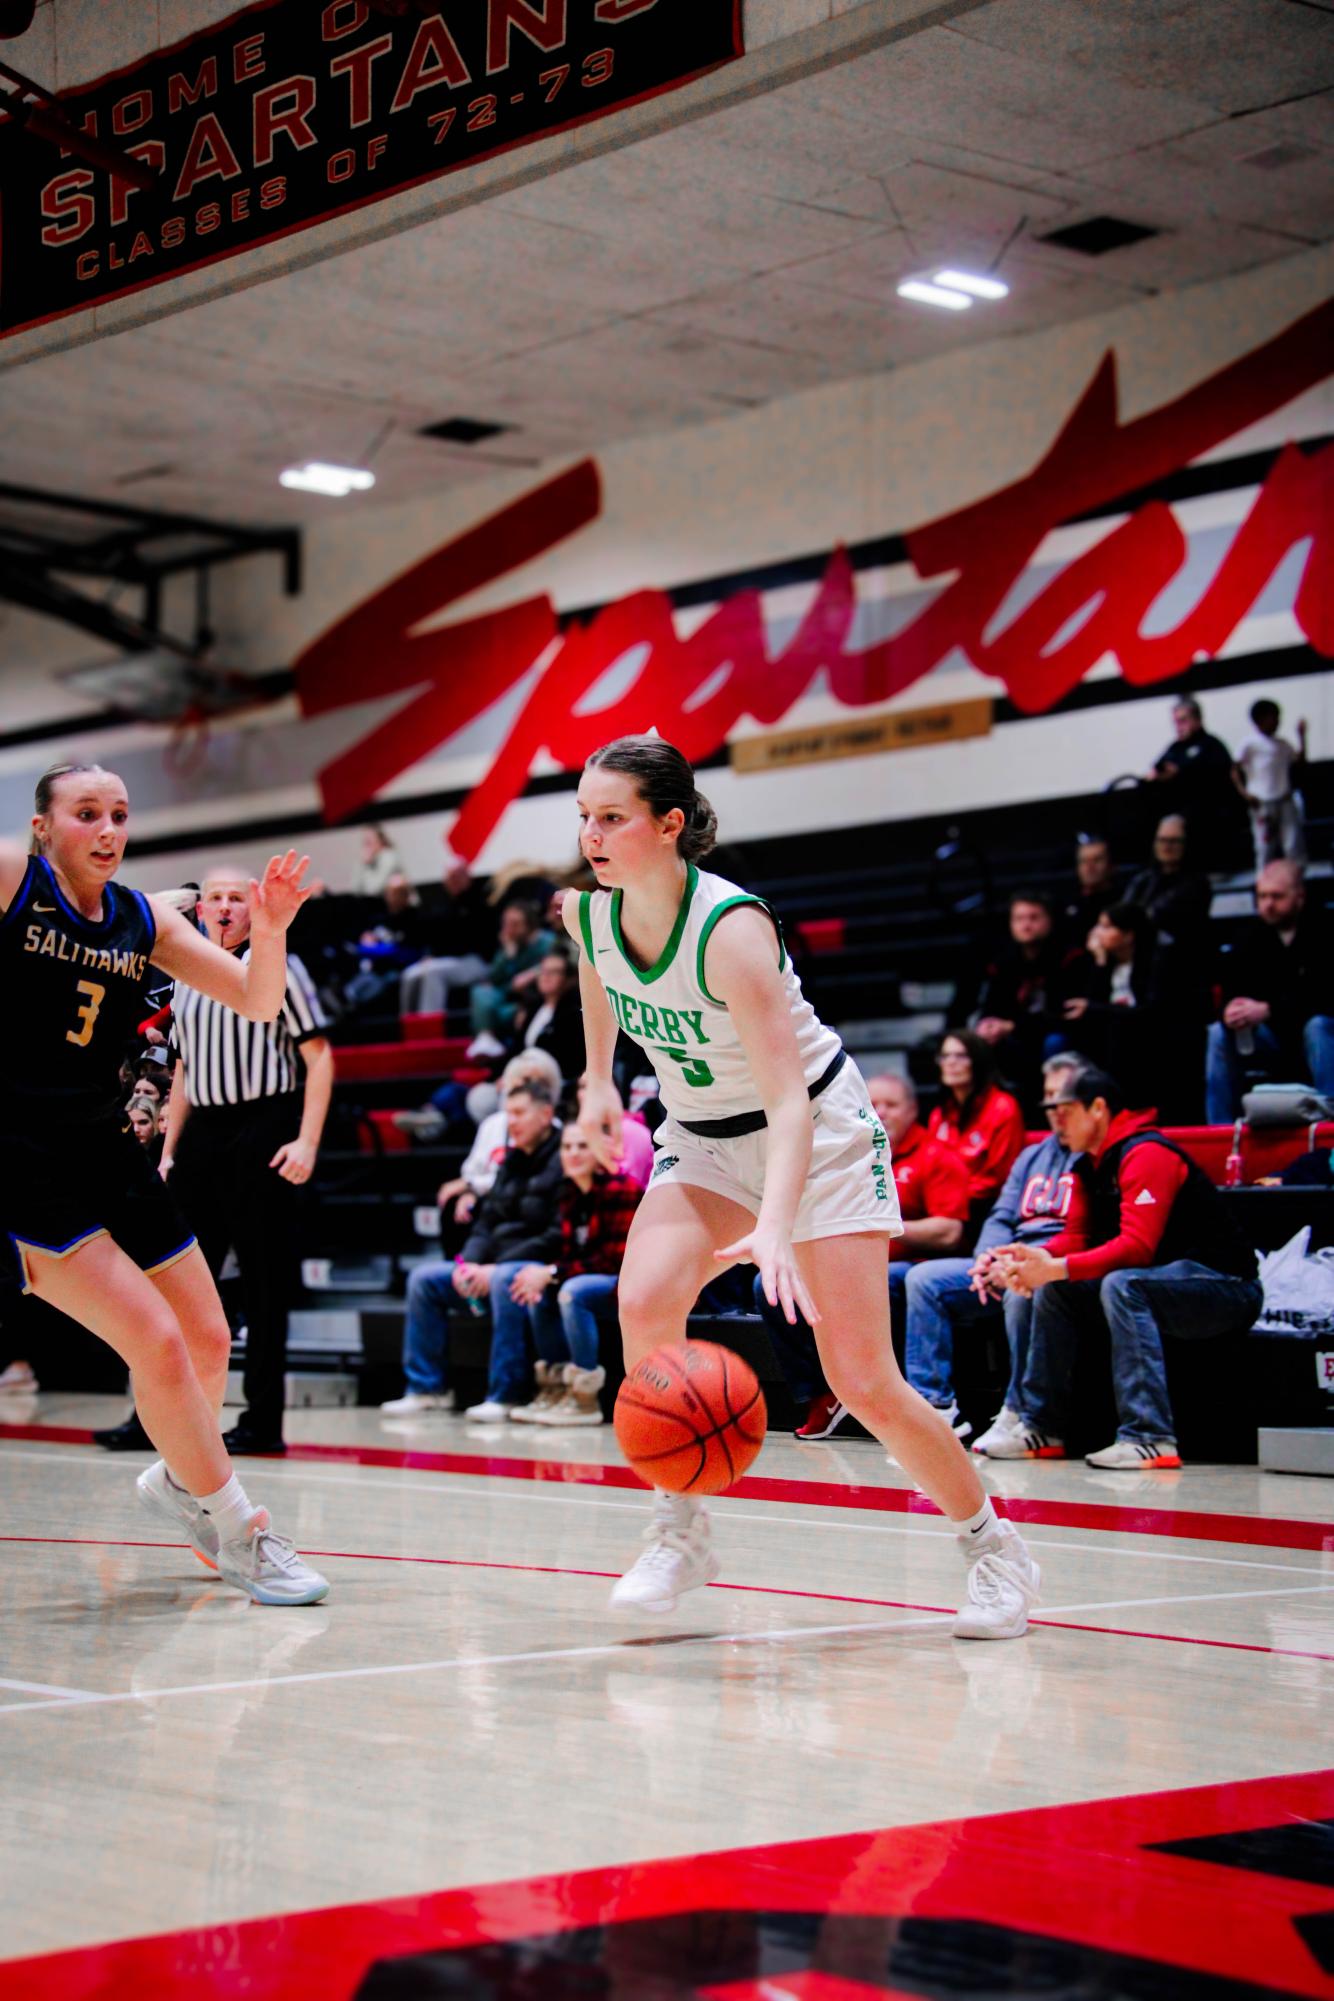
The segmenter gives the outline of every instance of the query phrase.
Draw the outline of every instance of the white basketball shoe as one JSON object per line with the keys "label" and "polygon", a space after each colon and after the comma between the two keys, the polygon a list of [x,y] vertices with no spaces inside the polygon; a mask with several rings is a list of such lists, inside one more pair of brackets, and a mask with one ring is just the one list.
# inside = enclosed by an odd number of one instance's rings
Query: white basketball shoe
{"label": "white basketball shoe", "polygon": [[292,1542],[272,1531],[267,1509],[257,1509],[241,1536],[220,1543],[217,1563],[219,1574],[258,1603],[271,1606],[296,1606],[320,1603],[329,1591],[328,1581],[300,1558]]}
{"label": "white basketball shoe", "polygon": [[215,1571],[218,1567],[219,1538],[216,1528],[195,1498],[171,1480],[164,1461],[158,1460],[137,1477],[136,1488],[141,1503],[148,1510],[166,1519],[178,1532],[182,1532],[199,1561]]}
{"label": "white basketball shoe", "polygon": [[609,1601],[613,1611],[631,1613],[668,1614],[674,1611],[683,1592],[709,1583],[718,1576],[719,1565],[711,1546],[709,1520],[701,1502],[688,1496],[655,1491],[653,1520],[644,1535],[645,1549],[630,1570],[614,1584]]}
{"label": "white basketball shoe", "polygon": [[1009,1521],[999,1520],[995,1532],[981,1537],[961,1537],[969,1567],[966,1603],[957,1616],[953,1629],[954,1638],[994,1640],[1021,1637],[1028,1629],[1030,1607],[1039,1602],[1040,1568]]}

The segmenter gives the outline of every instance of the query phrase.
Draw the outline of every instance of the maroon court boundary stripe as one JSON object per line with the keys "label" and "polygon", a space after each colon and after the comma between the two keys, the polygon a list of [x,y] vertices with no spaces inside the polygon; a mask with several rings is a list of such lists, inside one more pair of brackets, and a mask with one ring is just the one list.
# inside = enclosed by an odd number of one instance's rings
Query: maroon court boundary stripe
{"label": "maroon court boundary stripe", "polygon": [[[312,1549],[303,1553],[312,1558],[478,1569],[612,1580],[620,1573],[576,1567],[454,1557]],[[1029,1623],[1033,1627],[1129,1638],[1140,1640],[1334,1662],[1334,1654],[1276,1646],[1264,1643],[1102,1626],[1036,1616]],[[896,1609],[948,1617],[957,1608],[790,1587],[714,1581],[705,1587],[713,1591],[781,1596],[828,1603],[859,1605],[874,1609]],[[126,1549],[181,1550],[181,1544],[149,1540],[0,1534],[0,1544],[31,1544]],[[200,1582],[211,1581],[201,1574]]]}
{"label": "maroon court boundary stripe", "polygon": [[[1142,1507],[1082,1501],[1045,1501],[1026,1496],[997,1497],[1013,1521],[1094,1531],[1334,1553],[1334,1524],[1296,1519]],[[625,1466],[361,1446],[288,1445],[287,1463],[345,1463],[377,1468],[646,1491],[645,1484]],[[939,1515],[939,1510],[924,1496],[908,1488],[837,1484],[792,1478],[746,1475],[727,1491],[730,1498],[876,1512]],[[0,1439],[90,1445],[94,1434],[87,1428],[0,1423]]]}

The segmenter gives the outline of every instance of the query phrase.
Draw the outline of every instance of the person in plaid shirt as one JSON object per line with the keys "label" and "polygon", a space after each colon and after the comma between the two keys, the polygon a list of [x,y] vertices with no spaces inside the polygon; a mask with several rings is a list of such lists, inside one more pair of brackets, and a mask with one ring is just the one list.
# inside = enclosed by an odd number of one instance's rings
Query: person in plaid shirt
{"label": "person in plaid shirt", "polygon": [[548,1347],[557,1329],[572,1359],[565,1363],[537,1362],[538,1393],[533,1402],[511,1412],[513,1420],[559,1426],[603,1424],[604,1418],[599,1399],[606,1372],[599,1364],[599,1320],[613,1305],[627,1238],[643,1189],[625,1173],[608,1174],[597,1163],[582,1128],[572,1121],[562,1129],[560,1151],[563,1178],[558,1195],[559,1251],[552,1265],[527,1265],[515,1276],[511,1296],[528,1306],[539,1348]]}

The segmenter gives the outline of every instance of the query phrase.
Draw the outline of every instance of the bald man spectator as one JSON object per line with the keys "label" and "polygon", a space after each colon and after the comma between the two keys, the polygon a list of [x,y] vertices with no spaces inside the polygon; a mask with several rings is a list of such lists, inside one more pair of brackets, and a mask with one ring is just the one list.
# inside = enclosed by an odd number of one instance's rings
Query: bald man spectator
{"label": "bald man spectator", "polygon": [[1324,1095],[1334,1095],[1334,933],[1326,916],[1308,909],[1301,867],[1293,861],[1282,860],[1269,863],[1256,879],[1256,916],[1221,962],[1221,1018],[1209,1027],[1206,1066],[1206,1116],[1211,1124],[1231,1123],[1239,1114],[1247,1070],[1260,1070],[1280,1081],[1308,1080]]}
{"label": "bald man spectator", "polygon": [[1200,941],[1208,921],[1212,891],[1206,876],[1187,867],[1187,824],[1180,814],[1170,814],[1160,819],[1154,836],[1152,864],[1134,877],[1126,889],[1125,900],[1141,905],[1153,920],[1160,940],[1167,945],[1192,946]]}
{"label": "bald man spectator", "polygon": [[[917,1262],[950,1256],[964,1245],[970,1209],[969,1174],[957,1151],[932,1138],[920,1121],[916,1090],[908,1079],[884,1072],[869,1078],[866,1090],[889,1138],[891,1163],[903,1224],[903,1235],[891,1240],[888,1282],[894,1327],[901,1334],[905,1310],[905,1285]],[[846,1418],[846,1409],[824,1382],[813,1337],[804,1320],[790,1326],[779,1308],[768,1305],[758,1274],[754,1283],[754,1308],[762,1315],[795,1400],[809,1404],[808,1415],[795,1434],[804,1441],[829,1437]]]}

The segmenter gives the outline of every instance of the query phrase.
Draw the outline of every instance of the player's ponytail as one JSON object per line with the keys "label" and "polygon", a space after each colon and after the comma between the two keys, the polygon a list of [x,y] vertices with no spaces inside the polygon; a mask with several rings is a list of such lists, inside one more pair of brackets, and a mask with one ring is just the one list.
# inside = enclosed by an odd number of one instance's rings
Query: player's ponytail
{"label": "player's ponytail", "polygon": [[619,772],[633,779],[640,795],[659,819],[673,809],[680,809],[685,819],[676,848],[683,861],[697,861],[709,853],[717,842],[717,817],[707,798],[696,789],[693,767],[677,748],[654,734],[619,738],[591,753],[586,766]]}
{"label": "player's ponytail", "polygon": [[708,854],[716,846],[718,822],[716,813],[707,798],[695,789],[692,806],[678,842],[678,851],[685,861],[695,861]]}
{"label": "player's ponytail", "polygon": [[[103,766],[89,762],[64,762],[53,765],[41,774],[36,783],[34,795],[34,816],[44,816],[51,810],[58,781],[65,776],[86,772],[104,775]],[[43,839],[34,831],[30,841],[29,853],[36,856],[43,851]]]}

